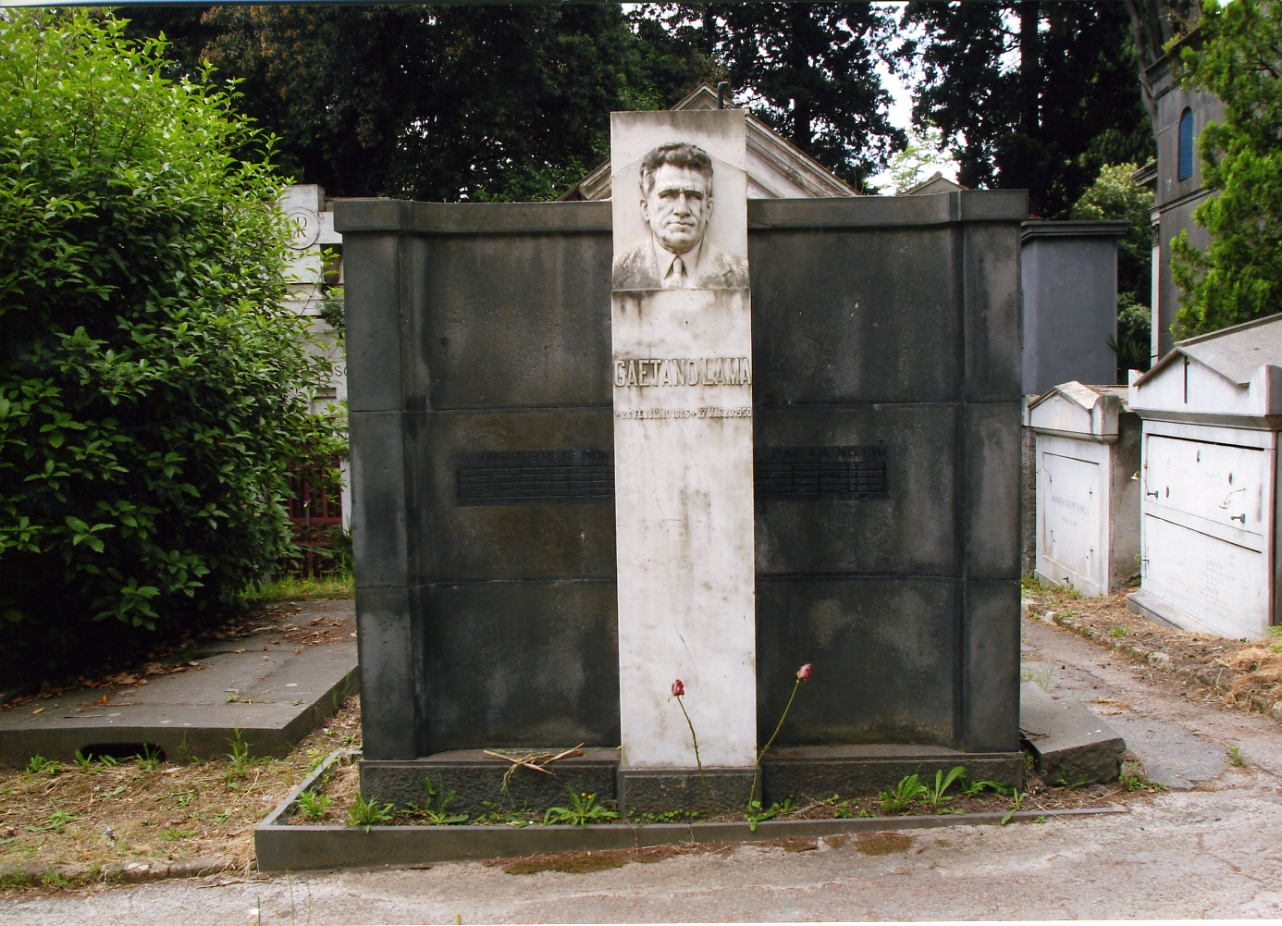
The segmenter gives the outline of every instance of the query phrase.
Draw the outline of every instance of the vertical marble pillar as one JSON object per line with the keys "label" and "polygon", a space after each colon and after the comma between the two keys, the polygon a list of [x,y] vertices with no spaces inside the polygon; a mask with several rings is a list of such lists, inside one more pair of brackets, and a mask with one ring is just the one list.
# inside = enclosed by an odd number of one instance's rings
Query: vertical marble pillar
{"label": "vertical marble pillar", "polygon": [[669,691],[675,678],[683,681],[705,768],[745,768],[754,764],[756,744],[755,620],[751,330],[747,256],[745,117],[742,111],[613,113],[612,117],[612,192],[614,243],[612,330],[622,765],[624,769],[690,769],[696,765],[689,730]]}

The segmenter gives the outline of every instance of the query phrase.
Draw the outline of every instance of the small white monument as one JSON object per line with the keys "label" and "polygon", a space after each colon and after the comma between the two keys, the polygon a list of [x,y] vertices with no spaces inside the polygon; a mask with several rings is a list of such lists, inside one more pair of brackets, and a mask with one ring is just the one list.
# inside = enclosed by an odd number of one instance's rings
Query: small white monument
{"label": "small white monument", "polygon": [[1143,418],[1142,513],[1142,585],[1127,601],[1133,610],[1185,629],[1235,638],[1261,638],[1278,619],[1282,585],[1278,575],[1277,538],[1278,432],[1282,427],[1282,314],[1177,343],[1174,350],[1144,376],[1132,371],[1129,406]]}
{"label": "small white monument", "polygon": [[1140,493],[1139,489],[1140,421],[1123,403],[1126,386],[1086,386],[1075,381],[1053,387],[1029,406],[1027,424],[1036,434],[1036,574],[1042,582],[1072,588],[1090,597],[1112,594],[1126,587],[1138,570]]}
{"label": "small white monument", "polygon": [[751,323],[748,283],[744,112],[632,112],[612,114],[612,169],[614,249],[612,327],[622,769],[693,770],[696,760],[683,713],[669,700],[673,680],[682,679],[704,767],[740,770],[754,765],[756,745],[756,693]]}

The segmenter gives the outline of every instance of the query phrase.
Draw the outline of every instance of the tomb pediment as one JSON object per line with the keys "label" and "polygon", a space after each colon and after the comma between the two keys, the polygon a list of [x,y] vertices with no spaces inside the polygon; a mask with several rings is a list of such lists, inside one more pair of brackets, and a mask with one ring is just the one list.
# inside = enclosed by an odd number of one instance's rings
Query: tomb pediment
{"label": "tomb pediment", "polygon": [[[755,117],[747,115],[747,170],[749,199],[782,199],[851,197],[859,195],[855,190]],[[607,159],[561,197],[561,201],[605,201],[611,198],[611,161]],[[704,83],[671,108],[672,111],[700,111],[718,109],[716,90]]]}
{"label": "tomb pediment", "polygon": [[1116,441],[1118,433],[1118,416],[1121,409],[1125,387],[1109,386],[1088,386],[1074,381],[1058,385],[1040,397],[1028,410],[1029,426],[1038,431],[1050,433],[1063,433],[1089,437],[1106,442]]}
{"label": "tomb pediment", "polygon": [[1164,417],[1208,423],[1228,423],[1231,419],[1253,418],[1260,419],[1282,417],[1282,314],[1178,342],[1174,350],[1143,376],[1132,371],[1129,405],[1146,417]]}

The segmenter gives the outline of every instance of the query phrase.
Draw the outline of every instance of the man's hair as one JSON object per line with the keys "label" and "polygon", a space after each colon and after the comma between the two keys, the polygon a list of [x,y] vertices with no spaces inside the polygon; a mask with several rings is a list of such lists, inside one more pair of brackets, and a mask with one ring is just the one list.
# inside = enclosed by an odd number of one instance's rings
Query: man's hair
{"label": "man's hair", "polygon": [[648,152],[642,160],[640,174],[640,184],[643,197],[648,198],[653,189],[655,174],[660,166],[667,164],[677,167],[693,169],[703,175],[707,183],[710,195],[713,172],[712,161],[708,153],[698,146],[681,142],[670,142],[655,148]]}

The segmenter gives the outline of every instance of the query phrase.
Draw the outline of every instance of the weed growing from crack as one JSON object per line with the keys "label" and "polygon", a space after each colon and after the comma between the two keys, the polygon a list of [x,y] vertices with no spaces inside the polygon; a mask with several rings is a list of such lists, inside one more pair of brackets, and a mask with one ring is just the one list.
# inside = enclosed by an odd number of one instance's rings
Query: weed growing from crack
{"label": "weed growing from crack", "polygon": [[30,760],[26,768],[27,775],[37,775],[43,772],[48,773],[51,777],[59,774],[62,770],[62,765],[58,761],[46,759],[40,755],[35,755]]}
{"label": "weed growing from crack", "polygon": [[146,772],[155,770],[161,765],[161,760],[159,752],[154,750],[148,745],[144,744],[142,753],[136,757],[137,764],[141,771]]}
{"label": "weed growing from crack", "polygon": [[1143,791],[1154,792],[1169,790],[1166,786],[1141,776],[1129,776],[1123,775],[1119,777],[1119,783],[1129,792]]}
{"label": "weed growing from crack", "polygon": [[566,787],[572,802],[570,807],[550,807],[545,814],[544,824],[568,824],[576,826],[586,826],[593,822],[613,820],[619,817],[618,812],[595,805],[595,794],[577,793],[571,788]]}
{"label": "weed growing from crack", "polygon": [[308,790],[301,793],[297,799],[297,805],[305,817],[311,820],[318,820],[322,818],[332,804],[333,800],[331,796],[321,794],[313,790]]}
{"label": "weed growing from crack", "polygon": [[920,783],[918,774],[914,772],[900,780],[898,784],[893,788],[879,792],[879,798],[885,811],[889,813],[900,813],[905,811],[921,796],[929,793],[929,789],[924,785]]}
{"label": "weed growing from crack", "polygon": [[393,815],[393,804],[389,802],[380,806],[377,797],[373,796],[367,801],[357,792],[352,806],[349,810],[347,824],[354,827],[359,826],[364,827],[368,833],[371,826],[380,825],[389,821]]}
{"label": "weed growing from crack", "polygon": [[1027,796],[1027,792],[1020,792],[1018,788],[1014,788],[1011,800],[1011,806],[1007,813],[1001,819],[1000,824],[1003,826],[1007,825],[1022,808],[1024,800]]}
{"label": "weed growing from crack", "polygon": [[945,775],[942,769],[937,770],[933,787],[927,786],[924,795],[924,802],[934,810],[942,814],[941,805],[951,802],[954,798],[946,796],[948,790],[957,779],[965,777],[966,771],[964,766],[958,765],[953,768]]}
{"label": "weed growing from crack", "polygon": [[433,784],[430,777],[424,777],[424,784],[427,795],[423,805],[410,804],[407,809],[412,814],[423,817],[426,822],[433,825],[446,825],[467,822],[468,814],[458,814],[450,815],[447,811],[448,806],[455,798],[456,792],[452,791],[447,793]]}
{"label": "weed growing from crack", "polygon": [[791,798],[787,798],[783,803],[775,803],[765,809],[759,800],[751,801],[743,814],[748,820],[750,832],[755,832],[758,823],[791,812],[793,808]]}

